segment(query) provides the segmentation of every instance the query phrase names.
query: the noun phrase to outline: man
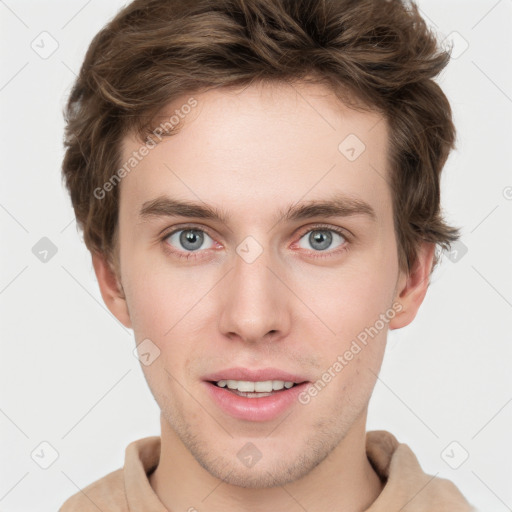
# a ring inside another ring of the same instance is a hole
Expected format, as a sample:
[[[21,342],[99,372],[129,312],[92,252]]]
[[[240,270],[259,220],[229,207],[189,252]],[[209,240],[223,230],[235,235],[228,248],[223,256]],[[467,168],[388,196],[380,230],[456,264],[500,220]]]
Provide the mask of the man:
[[[449,104],[434,79],[448,62],[414,6],[395,0],[169,0],[137,0],[123,9],[93,40],[67,105],[66,151],[63,172],[106,305],[119,321],[133,330],[145,378],[161,410],[161,435],[135,441],[127,447],[125,465],[72,496],[60,510],[151,511],[228,511],[466,511],[472,508],[452,482],[425,474],[411,450],[386,431],[365,432],[368,405],[382,361],[388,332],[411,323],[425,296],[436,259],[436,246],[447,248],[459,235],[440,216],[439,178],[455,137]]]

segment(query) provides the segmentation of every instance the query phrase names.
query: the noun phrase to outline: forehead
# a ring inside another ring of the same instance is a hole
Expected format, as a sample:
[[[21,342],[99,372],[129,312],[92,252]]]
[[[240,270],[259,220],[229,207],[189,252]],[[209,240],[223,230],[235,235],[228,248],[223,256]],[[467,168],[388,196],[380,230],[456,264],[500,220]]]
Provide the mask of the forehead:
[[[387,176],[388,136],[387,123],[379,113],[353,110],[347,107],[326,87],[316,84],[260,84],[239,89],[218,89],[183,97],[165,107],[157,120],[179,125],[178,132],[145,151],[143,156],[121,182],[121,211],[125,206],[132,212],[156,197],[168,194],[183,199],[201,201],[230,212],[231,208],[251,214],[257,209],[267,211],[272,218],[271,204],[281,209],[291,202],[321,198],[338,192],[374,204],[377,210],[391,202]],[[121,159],[124,164],[136,153],[140,154],[143,143],[131,134],[123,139]]]

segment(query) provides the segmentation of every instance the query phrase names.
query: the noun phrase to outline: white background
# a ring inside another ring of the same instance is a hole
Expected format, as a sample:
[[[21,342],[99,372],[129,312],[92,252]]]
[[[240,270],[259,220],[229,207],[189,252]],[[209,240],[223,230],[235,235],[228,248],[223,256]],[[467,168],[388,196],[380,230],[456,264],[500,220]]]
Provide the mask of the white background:
[[[132,351],[135,345],[131,332],[120,325],[103,306],[87,251],[77,231],[71,206],[60,180],[63,126],[62,109],[91,38],[124,3],[118,0],[40,1],[0,0],[1,65],[0,69],[1,147],[0,221],[2,233],[0,277],[1,350],[0,369],[0,422],[1,434],[0,511],[54,511],[74,492],[123,465],[125,446],[137,438],[159,434],[159,412]],[[425,472],[452,480],[469,500],[481,510],[500,512],[512,509],[512,376],[512,336],[509,329],[512,316],[512,80],[511,55],[512,0],[422,0],[419,4],[428,23],[442,36],[455,41],[454,58],[439,80],[453,105],[459,145],[448,161],[443,178],[443,203],[448,221],[462,227],[464,251],[459,247],[456,263],[445,255],[418,316],[411,326],[391,333],[383,367],[371,403],[367,430],[386,429],[413,449]],[[45,30],[59,43],[56,51],[45,60],[30,47]],[[50,238],[58,252],[44,264],[31,251],[42,237]],[[38,461],[51,462],[51,449],[41,442],[49,442],[59,456],[47,470],[40,467],[30,454],[45,453]],[[470,457],[457,469],[452,469],[440,454],[455,440],[448,451],[453,464],[467,452]]]

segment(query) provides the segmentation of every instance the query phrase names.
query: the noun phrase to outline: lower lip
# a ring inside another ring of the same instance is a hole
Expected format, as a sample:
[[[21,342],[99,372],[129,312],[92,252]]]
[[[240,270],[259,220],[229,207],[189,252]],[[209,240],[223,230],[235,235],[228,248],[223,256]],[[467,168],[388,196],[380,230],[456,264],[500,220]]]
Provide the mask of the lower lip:
[[[238,419],[257,422],[269,421],[278,417],[286,410],[291,407],[293,403],[298,402],[298,396],[305,388],[309,383],[307,382],[296,385],[291,388],[276,392],[269,396],[254,398],[243,397],[229,391],[225,388],[221,388],[210,382],[205,382],[206,386],[214,402],[225,412],[231,416]]]

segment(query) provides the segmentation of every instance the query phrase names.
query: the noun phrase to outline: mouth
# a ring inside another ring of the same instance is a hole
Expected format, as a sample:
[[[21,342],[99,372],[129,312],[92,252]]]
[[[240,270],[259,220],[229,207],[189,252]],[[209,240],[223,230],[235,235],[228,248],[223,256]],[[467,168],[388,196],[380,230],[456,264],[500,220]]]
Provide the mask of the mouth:
[[[231,380],[207,381],[209,383],[234,394],[248,398],[258,398],[272,396],[273,394],[282,392],[304,383],[307,381],[297,383],[292,381],[275,380],[255,381]]]
[[[252,370],[245,368],[233,368],[206,376],[203,380],[209,396],[214,404],[222,412],[234,418],[254,422],[270,421],[278,417],[298,402],[299,395],[311,383],[303,377],[275,369],[270,368],[259,370]]]

